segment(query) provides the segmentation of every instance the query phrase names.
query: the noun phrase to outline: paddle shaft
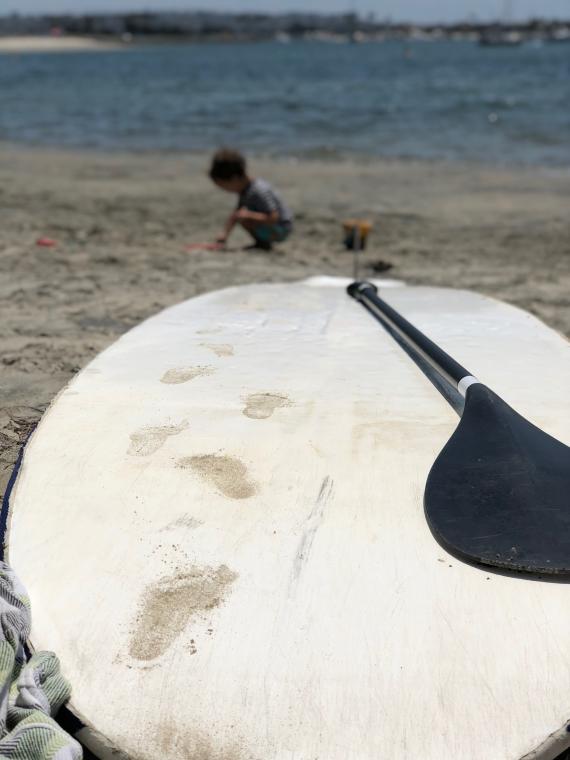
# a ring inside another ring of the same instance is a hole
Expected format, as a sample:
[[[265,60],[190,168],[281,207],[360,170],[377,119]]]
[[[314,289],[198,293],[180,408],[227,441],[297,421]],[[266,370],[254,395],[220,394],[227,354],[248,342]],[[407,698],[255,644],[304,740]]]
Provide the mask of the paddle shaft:
[[[391,327],[427,359],[452,387],[456,388],[464,397],[468,387],[474,383],[479,382],[470,372],[456,361],[376,294],[379,292],[374,284],[367,282],[354,282],[347,288],[348,294],[359,301],[370,311]]]

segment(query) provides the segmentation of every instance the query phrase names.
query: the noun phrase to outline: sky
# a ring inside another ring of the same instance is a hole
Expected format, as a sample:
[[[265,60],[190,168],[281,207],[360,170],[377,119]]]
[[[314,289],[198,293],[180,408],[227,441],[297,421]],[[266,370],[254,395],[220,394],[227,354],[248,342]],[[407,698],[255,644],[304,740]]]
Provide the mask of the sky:
[[[483,20],[509,16],[514,19],[524,19],[532,16],[570,18],[570,0],[202,0],[112,0],[0,0],[0,15],[15,11],[22,13],[50,13],[71,12],[75,13],[140,10],[182,10],[203,9],[235,12],[244,11],[276,12],[300,9],[311,12],[344,12],[348,10],[355,10],[364,15],[373,11],[378,19],[408,20],[420,22],[451,21],[473,18]]]

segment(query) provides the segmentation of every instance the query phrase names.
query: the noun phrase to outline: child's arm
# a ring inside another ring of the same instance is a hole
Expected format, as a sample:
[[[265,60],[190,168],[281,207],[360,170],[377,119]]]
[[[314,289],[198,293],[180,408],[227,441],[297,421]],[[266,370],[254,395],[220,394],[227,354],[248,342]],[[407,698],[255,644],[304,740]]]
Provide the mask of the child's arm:
[[[251,211],[245,208],[240,208],[234,215],[236,220],[241,220],[250,221],[263,224],[276,224],[279,220],[279,213],[276,209],[268,212],[261,212]]]
[[[233,212],[228,218],[224,227],[222,234],[215,239],[217,243],[225,244],[231,232],[237,221],[237,212]]]

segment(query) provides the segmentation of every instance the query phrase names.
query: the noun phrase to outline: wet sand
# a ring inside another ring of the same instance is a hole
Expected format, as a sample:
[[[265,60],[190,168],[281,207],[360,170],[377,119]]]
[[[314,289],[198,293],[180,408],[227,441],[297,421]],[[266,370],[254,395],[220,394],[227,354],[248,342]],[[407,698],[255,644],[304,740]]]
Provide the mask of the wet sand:
[[[342,248],[340,221],[346,217],[363,216],[375,224],[369,246],[362,258],[362,276],[374,276],[374,265],[384,261],[393,267],[382,275],[417,283],[474,289],[527,309],[560,331],[570,335],[570,258],[570,172],[541,169],[501,169],[471,164],[399,161],[298,162],[284,159],[252,161],[252,171],[276,184],[298,217],[295,234],[273,253],[242,251],[248,237],[238,231],[227,252],[185,252],[185,244],[214,238],[235,200],[215,189],[206,177],[208,156],[102,154],[0,146],[0,298],[3,306],[0,327],[0,495],[4,489],[23,440],[44,409],[75,372],[127,329],[165,307],[205,291],[239,283],[300,279],[315,274],[352,275],[352,256]],[[43,236],[57,241],[56,247],[40,247],[35,242]]]

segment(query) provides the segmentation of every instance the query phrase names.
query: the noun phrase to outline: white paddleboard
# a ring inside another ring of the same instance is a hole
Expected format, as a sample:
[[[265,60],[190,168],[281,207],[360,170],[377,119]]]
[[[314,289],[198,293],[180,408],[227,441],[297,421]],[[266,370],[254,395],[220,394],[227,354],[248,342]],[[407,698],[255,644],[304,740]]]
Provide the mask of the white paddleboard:
[[[8,559],[31,593],[34,647],[56,651],[73,688],[72,709],[86,725],[81,737],[108,757],[219,760],[549,760],[570,744],[570,585],[505,575],[463,564],[438,545],[426,524],[421,500],[428,471],[459,421],[455,412],[393,339],[334,281],[317,280],[299,284],[250,285],[211,293],[172,307],[129,332],[82,370],[51,406],[29,444],[10,505]],[[565,443],[569,443],[569,361],[566,341],[526,312],[473,293],[434,288],[392,287],[384,298],[528,419]]]

